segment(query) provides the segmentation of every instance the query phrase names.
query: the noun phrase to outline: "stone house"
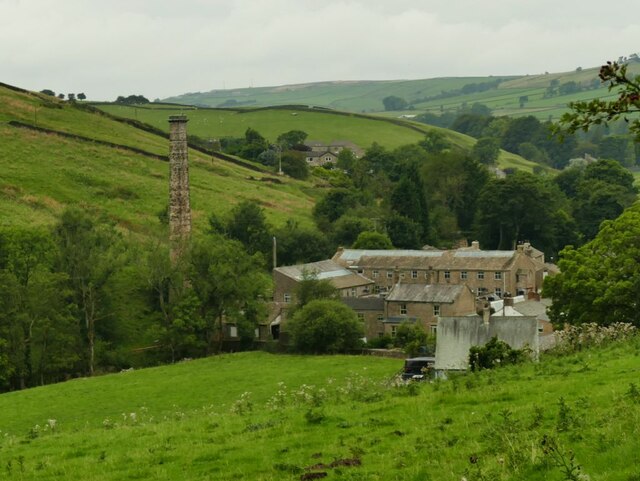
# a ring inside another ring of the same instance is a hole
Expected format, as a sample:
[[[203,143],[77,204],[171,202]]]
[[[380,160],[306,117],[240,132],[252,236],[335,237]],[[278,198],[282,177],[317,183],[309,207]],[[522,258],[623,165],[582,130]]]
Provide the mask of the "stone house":
[[[360,158],[364,154],[364,150],[352,142],[344,140],[333,140],[332,142],[328,143],[320,141],[310,141],[304,141],[304,145],[313,152],[329,152],[334,154],[337,156],[342,150],[347,149],[352,151],[356,158]]]
[[[312,166],[323,166],[330,163],[335,165],[338,159],[337,155],[329,151],[309,151],[305,153],[305,158],[307,165]]]
[[[405,284],[443,284],[448,285],[463,284],[468,286],[476,296],[493,295],[499,298],[508,293],[512,295],[538,293],[542,287],[542,281],[549,269],[544,262],[544,254],[527,244],[518,245],[516,250],[480,250],[478,242],[473,242],[471,247],[448,250],[387,250],[339,249],[332,259],[337,263],[374,281],[374,293],[388,293],[397,282]]]
[[[359,319],[363,324],[365,339],[370,340],[382,336],[385,332],[385,300],[379,296],[359,297],[343,297],[342,301],[356,313]]]
[[[339,290],[341,297],[359,297],[371,293],[373,281],[330,260],[325,260],[311,263],[273,268],[274,288],[274,301],[286,304],[295,302],[295,291],[298,283],[306,277],[330,281],[333,286]]]
[[[440,316],[463,316],[475,314],[476,303],[475,296],[468,286],[460,284],[456,285],[438,284],[406,284],[398,283],[391,290],[385,299],[384,333],[394,336],[398,325],[406,321],[419,323],[427,333],[435,334]]]
[[[373,281],[362,276],[330,260],[325,260],[311,263],[289,266],[284,266],[273,269],[274,290],[273,295],[273,302],[271,306],[271,333],[273,338],[277,338],[286,321],[287,310],[296,302],[295,293],[297,286],[303,279],[311,277],[320,280],[328,280],[339,292],[341,297],[345,298],[350,297],[355,298],[364,296],[372,292]]]

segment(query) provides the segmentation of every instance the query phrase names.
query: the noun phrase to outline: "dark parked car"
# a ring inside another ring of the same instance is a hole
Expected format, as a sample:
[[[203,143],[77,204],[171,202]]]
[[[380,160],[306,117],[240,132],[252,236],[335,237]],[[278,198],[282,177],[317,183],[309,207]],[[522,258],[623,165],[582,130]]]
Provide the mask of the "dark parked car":
[[[433,369],[435,362],[435,357],[418,357],[406,359],[402,376],[402,380],[422,380],[428,378],[428,372]]]

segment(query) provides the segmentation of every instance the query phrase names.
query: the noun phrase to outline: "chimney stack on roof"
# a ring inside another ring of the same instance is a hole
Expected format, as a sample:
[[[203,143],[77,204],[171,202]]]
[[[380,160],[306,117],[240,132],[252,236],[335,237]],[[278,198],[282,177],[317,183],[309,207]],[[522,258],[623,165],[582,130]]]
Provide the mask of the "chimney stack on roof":
[[[490,303],[486,302],[483,307],[482,314],[483,322],[485,326],[488,326],[490,321],[491,311]]]

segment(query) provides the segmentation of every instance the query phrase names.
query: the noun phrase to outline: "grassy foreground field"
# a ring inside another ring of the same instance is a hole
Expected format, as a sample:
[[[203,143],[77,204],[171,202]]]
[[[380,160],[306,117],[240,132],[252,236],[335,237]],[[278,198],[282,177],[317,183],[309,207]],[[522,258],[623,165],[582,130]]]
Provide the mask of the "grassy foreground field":
[[[0,396],[0,462],[5,480],[83,479],[94,480],[152,479],[163,480],[279,480],[314,479],[311,473],[326,473],[327,479],[372,480],[535,480],[582,479],[616,481],[640,480],[640,393],[638,389],[640,342],[637,338],[626,345],[597,349],[566,357],[551,357],[539,363],[471,374],[432,384],[396,385],[390,380],[402,361],[367,357],[307,357],[246,353],[220,356],[181,364],[74,381]],[[567,478],[559,466],[562,461],[579,466],[587,478]]]

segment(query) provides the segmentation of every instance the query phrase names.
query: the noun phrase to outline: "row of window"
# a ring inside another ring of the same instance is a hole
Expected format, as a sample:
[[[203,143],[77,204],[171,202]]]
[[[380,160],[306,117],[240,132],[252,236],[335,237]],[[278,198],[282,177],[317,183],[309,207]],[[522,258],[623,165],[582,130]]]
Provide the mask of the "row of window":
[[[400,303],[400,314],[402,315],[406,315],[408,311],[406,303],[402,303],[401,305]],[[435,316],[439,316],[441,312],[440,307],[440,305],[434,304],[433,307],[433,315]]]
[[[396,337],[397,333],[398,326],[396,325],[391,325],[391,337]],[[437,331],[437,326],[435,325],[430,325],[430,332],[432,335],[436,335]],[[383,337],[384,333],[379,331],[378,335],[379,337]]]
[[[485,279],[485,271],[476,271],[477,279],[481,280]],[[460,271],[460,279],[465,280],[469,278],[468,271]],[[494,280],[502,280],[502,272],[497,270],[494,274]],[[420,272],[416,270],[412,270],[410,273],[412,279],[417,279]],[[376,280],[379,276],[379,270],[372,270],[372,278]],[[393,271],[386,271],[386,279],[393,279]],[[444,279],[451,279],[451,271],[444,271]],[[400,278],[405,278],[405,273],[403,272],[399,274]],[[360,274],[364,274],[364,270],[359,268],[358,273]],[[429,272],[425,272],[425,278],[429,278]]]

